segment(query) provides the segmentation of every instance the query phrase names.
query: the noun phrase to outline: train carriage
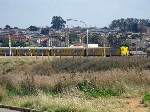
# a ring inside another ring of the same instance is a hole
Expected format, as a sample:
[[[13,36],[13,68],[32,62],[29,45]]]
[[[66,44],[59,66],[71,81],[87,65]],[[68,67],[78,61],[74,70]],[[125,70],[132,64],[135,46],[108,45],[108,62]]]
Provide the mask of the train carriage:
[[[51,56],[84,56],[84,54],[85,52],[84,53],[85,48],[71,48],[67,47],[65,48],[61,47],[63,48],[57,47],[55,48],[51,48]]]
[[[41,48],[37,48],[37,54],[35,55],[42,56],[47,56],[50,55],[48,56],[52,55],[50,53],[51,48],[47,47],[43,47],[45,48],[42,47]]]
[[[0,47],[0,55],[5,56],[9,56],[10,54],[10,48],[8,47]],[[11,52],[15,54],[16,56],[16,50],[15,52],[16,47],[12,47],[11,50]]]
[[[94,47],[92,48],[88,48],[88,51],[86,47],[86,55],[91,56],[103,56],[104,54],[104,47]],[[105,50],[106,56],[110,55],[110,49],[112,48],[108,47],[105,47]]]
[[[104,55],[108,57],[109,56],[120,56],[121,52],[120,48],[104,47],[106,48],[102,47],[98,47],[94,48],[88,48],[88,52],[86,49],[86,55],[91,56],[104,56]]]

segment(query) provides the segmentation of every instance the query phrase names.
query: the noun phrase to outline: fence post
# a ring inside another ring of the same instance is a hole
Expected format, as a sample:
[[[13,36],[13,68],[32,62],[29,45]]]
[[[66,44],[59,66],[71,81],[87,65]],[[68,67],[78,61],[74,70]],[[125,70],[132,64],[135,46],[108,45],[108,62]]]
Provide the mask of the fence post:
[[[49,50],[48,52],[48,60],[49,58]]]

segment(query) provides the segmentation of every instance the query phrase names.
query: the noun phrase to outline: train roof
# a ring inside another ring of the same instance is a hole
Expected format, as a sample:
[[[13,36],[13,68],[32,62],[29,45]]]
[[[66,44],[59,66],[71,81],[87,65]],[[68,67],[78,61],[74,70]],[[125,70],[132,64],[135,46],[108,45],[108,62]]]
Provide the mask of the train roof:
[[[87,47],[11,47],[11,49],[86,49]],[[104,47],[88,47],[89,50],[90,49],[104,49]],[[9,47],[0,47],[0,49],[9,49]],[[105,47],[106,49],[109,48],[113,48],[111,47]]]

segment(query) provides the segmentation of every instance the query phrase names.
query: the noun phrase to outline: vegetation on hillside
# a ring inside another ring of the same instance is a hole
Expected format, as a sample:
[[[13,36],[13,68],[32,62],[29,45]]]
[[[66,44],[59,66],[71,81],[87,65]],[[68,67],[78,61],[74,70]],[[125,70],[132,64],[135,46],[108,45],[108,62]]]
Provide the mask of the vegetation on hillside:
[[[122,32],[131,31],[136,33],[141,31],[143,30],[139,28],[139,25],[147,26],[150,27],[150,20],[148,19],[142,19],[130,18],[126,18],[128,19],[120,18],[122,19],[114,20],[113,20],[109,26],[111,28],[117,28],[121,29]]]

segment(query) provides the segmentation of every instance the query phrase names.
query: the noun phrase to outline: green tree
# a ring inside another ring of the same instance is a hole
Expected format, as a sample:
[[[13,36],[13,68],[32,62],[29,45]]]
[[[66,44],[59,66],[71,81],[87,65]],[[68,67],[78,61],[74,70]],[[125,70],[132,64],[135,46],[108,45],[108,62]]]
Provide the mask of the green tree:
[[[15,46],[13,47],[18,47],[18,46],[22,47],[26,47],[27,46],[25,42],[18,40],[20,41],[15,42]]]
[[[6,30],[13,29],[9,26],[11,25],[6,25],[4,29]]]
[[[76,33],[72,32],[70,32],[69,37],[69,43],[72,44],[80,40],[78,39],[80,38]]]
[[[136,33],[140,31],[138,27],[138,25],[139,24],[136,23],[132,24],[132,31]]]
[[[110,46],[117,45],[118,44],[118,40],[116,36],[117,35],[111,34],[113,35],[108,35],[107,39],[108,43]]]
[[[38,31],[38,28],[36,26],[32,26],[32,24],[29,28],[30,31]]]
[[[150,20],[148,19],[143,19],[129,18],[125,19],[121,18],[122,19],[114,20],[113,20],[109,26],[110,28],[114,28],[119,27],[123,33],[124,32],[127,31],[140,32],[139,27],[138,29],[139,25],[149,26],[150,24]]]
[[[123,46],[129,47],[131,44],[131,42],[130,42],[126,40],[127,41],[122,41],[124,42],[120,45]]]
[[[22,47],[26,47],[26,43],[21,41],[17,41],[17,42],[11,39],[11,47],[18,47],[18,46]],[[3,40],[3,44],[2,42],[1,47],[9,47],[9,38],[7,37]]]
[[[14,29],[20,29],[18,27],[14,27]]]
[[[53,16],[51,24],[53,25],[50,27],[56,30],[60,30],[64,28],[65,28],[66,21],[65,21],[59,16]]]
[[[3,44],[2,42],[1,47],[9,47],[9,38],[7,37],[3,40]],[[16,44],[14,40],[11,40],[11,45],[12,47],[16,47],[15,44]]]
[[[99,46],[103,46],[103,38],[100,34],[94,33],[92,35],[88,35],[88,43],[91,44],[98,44]],[[85,44],[87,42],[87,38],[85,36],[84,40]]]
[[[41,32],[41,34],[45,35],[49,35],[49,29],[48,28],[44,28]]]

